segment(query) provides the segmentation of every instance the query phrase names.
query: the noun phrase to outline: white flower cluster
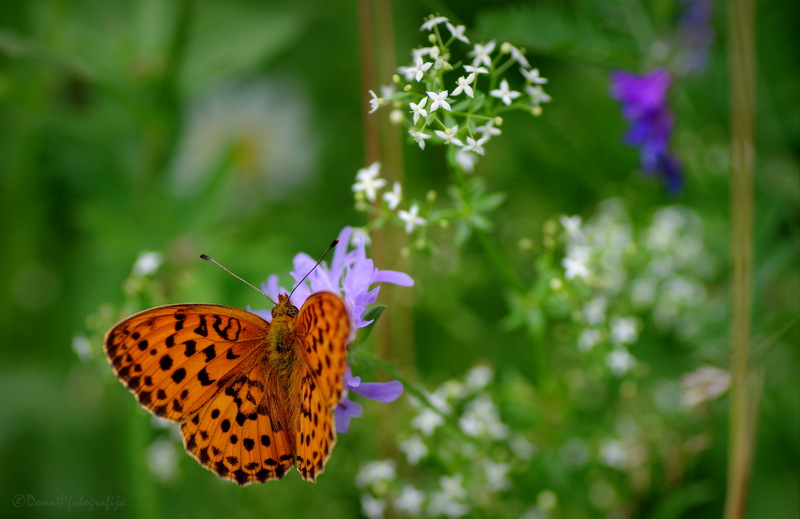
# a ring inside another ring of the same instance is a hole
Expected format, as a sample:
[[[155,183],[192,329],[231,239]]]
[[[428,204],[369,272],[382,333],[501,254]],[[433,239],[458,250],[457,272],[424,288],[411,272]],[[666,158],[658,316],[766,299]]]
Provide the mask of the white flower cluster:
[[[392,190],[381,193],[382,206],[386,214],[395,216],[404,226],[407,234],[411,234],[415,229],[426,225],[426,219],[420,216],[420,204],[414,203],[407,209],[398,209],[403,199],[402,194],[402,187],[399,182],[394,182]],[[378,161],[365,168],[361,168],[357,173],[356,180],[352,187],[356,198],[357,207],[364,202],[374,203],[378,201],[378,194],[388,182],[379,176],[381,166]]]
[[[575,317],[583,326],[577,341],[578,350],[589,353],[602,343],[606,366],[617,376],[622,376],[636,366],[636,360],[627,348],[636,343],[642,330],[642,321],[632,313],[649,312],[657,326],[663,330],[671,330],[685,337],[695,332],[698,324],[691,311],[701,306],[706,297],[702,281],[713,269],[702,244],[702,229],[698,217],[689,209],[673,206],[655,212],[650,226],[635,236],[627,212],[619,201],[613,199],[602,202],[596,215],[586,224],[577,216],[560,218],[565,253],[562,260],[563,280],[557,279],[551,283],[552,290],[573,293],[582,298],[580,314]]]
[[[521,435],[515,433],[501,420],[499,410],[489,389],[494,377],[493,369],[480,365],[471,369],[463,379],[446,381],[434,391],[426,395],[425,404],[412,397],[412,404],[417,411],[410,422],[412,431],[404,436],[398,445],[408,465],[429,467],[432,472],[425,477],[431,482],[422,489],[402,479],[393,460],[372,461],[362,466],[355,483],[362,489],[362,511],[365,516],[376,519],[383,517],[391,509],[396,517],[446,517],[457,518],[472,514],[477,509],[491,511],[499,498],[497,494],[512,487],[512,471],[517,470],[533,456],[536,448]]]
[[[399,68],[394,78],[395,87],[381,87],[381,96],[370,90],[370,114],[392,100],[392,121],[407,126],[409,134],[422,150],[429,139],[457,148],[456,163],[468,173],[473,170],[478,157],[485,154],[484,145],[494,136],[501,134],[499,112],[510,109],[525,109],[538,116],[541,112],[541,105],[552,100],[542,87],[548,80],[540,76],[539,70],[531,67],[523,51],[507,42],[498,47],[496,40],[472,44],[465,34],[464,25],[454,26],[446,17],[430,15],[420,29],[431,33],[428,40],[432,46],[412,49],[412,63]],[[521,75],[514,82],[523,83],[527,96],[511,87],[509,80],[501,75],[516,64]],[[467,46],[466,60],[454,61],[454,45]]]

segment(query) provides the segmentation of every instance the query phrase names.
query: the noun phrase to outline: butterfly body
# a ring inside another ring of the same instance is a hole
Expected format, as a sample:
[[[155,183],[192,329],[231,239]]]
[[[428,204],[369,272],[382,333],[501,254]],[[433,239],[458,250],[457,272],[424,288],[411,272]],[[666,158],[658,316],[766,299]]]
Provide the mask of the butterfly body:
[[[350,322],[343,300],[332,293],[320,292],[311,295],[299,311],[291,302],[287,294],[280,295],[270,323],[251,313],[227,306],[199,304],[169,305],[144,311],[121,322],[109,331],[105,340],[106,353],[115,373],[147,410],[156,415],[179,423],[186,450],[208,469],[241,485],[281,478],[296,464],[304,480],[314,481],[323,470],[335,441],[333,410],[343,395]]]

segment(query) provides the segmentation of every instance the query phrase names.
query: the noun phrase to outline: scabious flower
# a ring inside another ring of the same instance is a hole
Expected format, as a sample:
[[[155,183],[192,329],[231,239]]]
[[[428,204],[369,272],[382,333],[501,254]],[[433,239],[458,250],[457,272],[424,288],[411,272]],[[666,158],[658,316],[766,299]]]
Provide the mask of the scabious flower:
[[[350,227],[345,227],[339,235],[339,247],[335,248],[329,268],[324,261],[315,268],[316,260],[303,252],[294,257],[294,269],[291,274],[297,283],[308,273],[304,282],[296,286],[292,295],[292,303],[299,308],[313,292],[327,291],[340,295],[343,299],[349,312],[352,325],[351,342],[355,337],[356,330],[370,324],[372,320],[364,320],[364,315],[368,306],[376,301],[380,287],[370,288],[374,283],[390,283],[402,286],[413,286],[413,280],[406,274],[394,271],[380,270],[374,267],[373,261],[366,256],[364,235],[359,235],[353,250],[351,250],[351,236],[354,230]],[[403,385],[398,381],[383,383],[362,383],[360,377],[353,377],[348,366],[345,376],[346,389],[367,398],[383,402],[391,402],[403,392]],[[335,411],[337,432],[343,433],[348,430],[350,418],[361,416],[361,406],[345,397]],[[266,284],[262,284],[262,291],[274,300],[278,300],[278,294],[288,292],[279,287],[277,275],[270,275]],[[253,312],[271,322],[271,312],[266,310]]]
[[[625,72],[613,72],[612,77],[611,95],[622,103],[623,116],[632,124],[625,138],[626,143],[640,148],[641,156],[641,166],[644,172],[661,176],[666,183],[669,190],[675,192],[680,190],[682,182],[682,171],[677,158],[672,154],[669,143],[674,124],[674,119],[668,108],[667,97],[671,83],[671,78],[668,72],[662,69],[657,69],[642,76]]]

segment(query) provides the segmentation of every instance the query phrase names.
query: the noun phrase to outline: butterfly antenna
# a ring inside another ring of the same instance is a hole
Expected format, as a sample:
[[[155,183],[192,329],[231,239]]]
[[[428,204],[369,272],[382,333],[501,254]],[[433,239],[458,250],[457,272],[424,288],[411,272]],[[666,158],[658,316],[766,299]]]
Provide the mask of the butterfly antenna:
[[[276,304],[273,300],[262,291],[249,282],[234,273],[218,262],[212,258],[202,253],[199,257],[212,263],[220,268],[232,276],[255,290],[260,294],[265,297],[269,300],[274,304]]]
[[[331,249],[333,249],[339,242],[338,238],[333,240],[333,241],[315,264],[306,274],[295,286],[289,295],[291,296],[293,293],[317,267],[323,260]]]

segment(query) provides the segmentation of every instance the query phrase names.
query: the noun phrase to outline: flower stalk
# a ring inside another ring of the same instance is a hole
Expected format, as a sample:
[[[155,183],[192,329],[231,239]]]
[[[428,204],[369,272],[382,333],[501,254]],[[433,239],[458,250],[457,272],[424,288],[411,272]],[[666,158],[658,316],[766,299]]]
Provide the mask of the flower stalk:
[[[732,304],[731,355],[732,387],[729,418],[730,438],[728,457],[729,462],[725,512],[725,519],[739,519],[745,515],[752,460],[758,405],[763,376],[753,373],[749,364],[751,327],[753,223],[754,103],[754,3],[750,0],[735,0],[730,3],[729,17],[731,105],[731,161],[732,275]]]

